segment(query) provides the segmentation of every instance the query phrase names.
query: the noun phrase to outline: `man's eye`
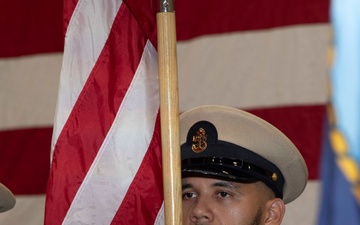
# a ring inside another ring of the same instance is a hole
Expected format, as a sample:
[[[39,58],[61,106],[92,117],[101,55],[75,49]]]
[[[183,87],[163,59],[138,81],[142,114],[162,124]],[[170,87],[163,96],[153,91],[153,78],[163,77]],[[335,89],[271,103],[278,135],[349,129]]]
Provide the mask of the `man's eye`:
[[[183,193],[182,198],[185,199],[189,199],[197,197],[196,196],[196,194],[194,193],[188,192],[190,193]]]
[[[226,192],[219,192],[218,195],[223,198],[227,197],[230,195]]]

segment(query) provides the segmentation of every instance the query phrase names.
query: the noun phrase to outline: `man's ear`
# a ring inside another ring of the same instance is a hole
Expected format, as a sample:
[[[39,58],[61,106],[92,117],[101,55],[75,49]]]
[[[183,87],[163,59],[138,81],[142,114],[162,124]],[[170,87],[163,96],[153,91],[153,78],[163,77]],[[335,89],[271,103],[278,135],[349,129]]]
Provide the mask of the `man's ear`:
[[[266,202],[265,224],[268,225],[277,225],[281,224],[282,221],[285,213],[285,206],[284,201],[278,198],[274,198],[276,199],[272,199]]]

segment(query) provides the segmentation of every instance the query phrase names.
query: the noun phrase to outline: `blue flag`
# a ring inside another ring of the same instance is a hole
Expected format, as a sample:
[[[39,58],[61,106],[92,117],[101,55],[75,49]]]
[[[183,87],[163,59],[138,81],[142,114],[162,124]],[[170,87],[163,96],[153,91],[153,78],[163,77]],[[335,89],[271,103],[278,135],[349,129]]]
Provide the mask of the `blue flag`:
[[[360,224],[360,173],[359,169],[360,161],[360,12],[360,1],[356,0],[333,0],[331,4],[331,21],[333,26],[334,42],[334,57],[332,67],[330,72],[331,98],[331,106],[329,112],[329,120],[325,122],[322,168],[322,195],[320,212],[319,217],[319,225],[347,225]]]
[[[343,171],[339,167],[336,162],[338,156],[331,146],[329,132],[329,123],[326,121],[324,126],[323,147],[321,175],[322,179],[322,193],[321,206],[319,216],[319,225],[351,225],[360,224],[360,208],[352,190],[352,184],[344,175]]]

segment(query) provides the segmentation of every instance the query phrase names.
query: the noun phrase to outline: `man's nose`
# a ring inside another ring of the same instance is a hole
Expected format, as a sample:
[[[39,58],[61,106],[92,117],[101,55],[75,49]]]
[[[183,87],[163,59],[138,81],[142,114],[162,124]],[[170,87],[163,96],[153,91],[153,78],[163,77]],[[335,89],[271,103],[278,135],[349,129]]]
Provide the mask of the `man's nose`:
[[[198,197],[196,201],[194,203],[192,211],[190,215],[190,220],[195,223],[204,222],[211,222],[213,219],[213,212],[211,206],[210,200],[206,198],[204,198]]]

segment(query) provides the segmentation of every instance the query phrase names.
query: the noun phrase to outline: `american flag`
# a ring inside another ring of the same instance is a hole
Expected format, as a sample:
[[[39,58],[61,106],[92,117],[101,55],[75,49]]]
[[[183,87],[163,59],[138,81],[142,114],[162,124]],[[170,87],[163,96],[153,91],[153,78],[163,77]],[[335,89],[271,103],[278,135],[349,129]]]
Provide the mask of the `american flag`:
[[[52,145],[53,157],[47,191],[45,218],[45,224],[160,224],[162,220],[156,221],[162,205],[161,153],[159,145],[159,122],[158,118],[159,104],[158,78],[155,25],[154,14],[156,5],[148,1],[140,4],[135,1],[78,1],[75,7],[65,6],[65,16],[70,18],[66,31],[65,45]]]
[[[0,14],[2,35],[0,39],[0,181],[16,194],[17,204],[14,209],[0,215],[0,224],[9,225],[18,224],[41,225],[44,219],[45,195],[49,175],[51,148],[54,154],[47,195],[46,220],[54,224],[74,221],[86,214],[85,220],[93,214],[80,210],[81,204],[97,207],[106,202],[108,209],[99,210],[105,218],[97,218],[115,223],[125,213],[145,218],[128,218],[147,220],[146,224],[156,224],[162,200],[145,196],[133,196],[140,191],[130,188],[148,188],[148,185],[133,186],[132,179],[150,167],[159,171],[143,178],[156,183],[161,182],[160,167],[158,144],[159,138],[156,79],[150,71],[156,70],[156,48],[155,15],[159,8],[149,1],[75,1],[15,0],[1,3]],[[329,0],[282,1],[265,1],[229,0],[225,1],[183,0],[175,1],[179,79],[179,106],[181,112],[196,106],[207,104],[219,104],[232,106],[249,111],[272,123],[285,133],[301,151],[309,168],[310,181],[303,196],[287,206],[286,218],[283,224],[316,224],[320,183],[319,176],[319,166],[325,107],[328,101],[326,86],[328,73],[327,52],[331,38],[331,26],[329,22]],[[128,189],[121,202],[121,193],[91,202],[90,194],[102,195],[118,188],[117,180],[124,168],[111,169],[109,174],[103,173],[114,164],[111,150],[118,146],[125,150],[127,144],[114,136],[116,132],[124,131],[120,124],[131,124],[126,130],[126,142],[136,139],[143,148],[135,148],[133,144],[126,154],[133,154],[138,156],[119,155],[127,159],[118,164],[123,167],[126,160],[131,174],[123,185],[123,191]],[[150,216],[146,207],[140,208],[139,202],[157,205]],[[137,112],[136,104],[147,98],[151,102]],[[161,197],[162,185],[148,192]],[[139,82],[149,85],[142,89],[143,93],[136,92]],[[145,120],[149,123],[136,130],[133,124],[140,124],[141,120]],[[137,200],[135,205],[125,207],[124,200]],[[154,163],[148,167],[138,167],[143,162]],[[144,212],[126,211],[140,209]],[[72,154],[78,151],[88,154]],[[136,223],[124,220],[124,224]]]

